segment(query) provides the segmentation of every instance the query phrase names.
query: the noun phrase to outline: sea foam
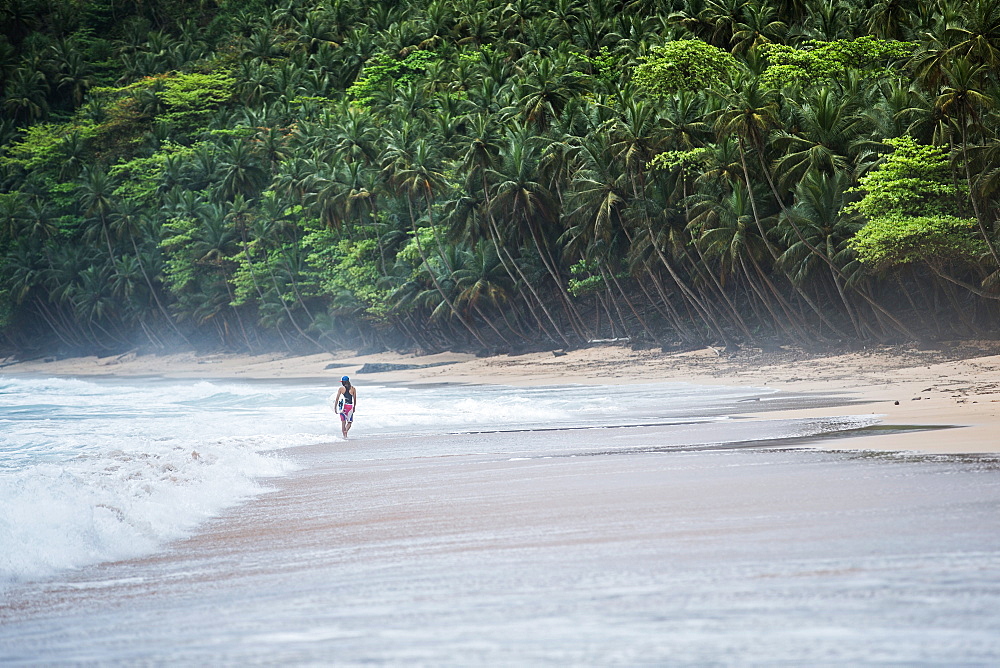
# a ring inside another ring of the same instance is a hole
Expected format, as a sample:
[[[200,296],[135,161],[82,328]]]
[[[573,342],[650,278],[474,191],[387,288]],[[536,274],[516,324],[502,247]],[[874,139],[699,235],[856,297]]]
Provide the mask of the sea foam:
[[[167,541],[187,535],[198,524],[223,509],[264,490],[264,479],[286,473],[293,466],[279,454],[283,447],[330,440],[329,420],[320,420],[311,394],[298,389],[278,390],[232,384],[159,382],[123,384],[54,379],[4,379],[0,379],[0,552],[0,584],[46,576],[65,569],[148,554]]]
[[[70,568],[150,554],[167,542],[190,534],[200,523],[229,507],[266,489],[266,478],[286,474],[294,466],[281,450],[293,446],[331,442],[340,431],[339,422],[328,404],[333,384],[317,385],[225,381],[97,380],[0,377],[0,572],[0,584],[48,576]],[[352,440],[425,434],[639,424],[648,421],[682,421],[712,405],[726,406],[742,397],[770,392],[762,389],[706,387],[678,384],[608,387],[567,386],[526,388],[452,385],[413,387],[384,387],[361,383]],[[362,445],[354,446],[363,454],[371,451]],[[726,420],[722,415],[700,419]]]

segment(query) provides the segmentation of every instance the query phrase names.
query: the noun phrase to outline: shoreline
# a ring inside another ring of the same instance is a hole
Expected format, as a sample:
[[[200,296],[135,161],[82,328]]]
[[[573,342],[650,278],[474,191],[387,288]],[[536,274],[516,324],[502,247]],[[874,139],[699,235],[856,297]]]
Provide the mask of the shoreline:
[[[930,350],[905,345],[886,346],[845,353],[813,353],[783,348],[770,353],[752,347],[730,354],[709,348],[673,353],[606,345],[574,350],[485,357],[450,352],[421,356],[392,353],[359,354],[348,350],[308,355],[265,354],[261,355],[180,353],[165,355],[123,355],[104,358],[87,357],[8,362],[0,368],[0,376],[11,374],[36,376],[197,379],[264,380],[327,382],[334,386],[341,375],[349,375],[361,389],[366,384],[426,384],[449,383],[488,385],[615,385],[669,382],[768,388],[786,392],[841,396],[851,401],[854,412],[880,415],[884,425],[952,426],[957,428],[837,438],[837,449],[915,451],[936,454],[1000,453],[1000,341],[961,341]],[[746,410],[745,417],[827,417],[845,414],[844,407],[831,402],[831,406],[772,411]]]
[[[904,663],[941,662],[956,656],[987,663],[996,656],[997,534],[997,487],[966,461],[914,459],[892,466],[872,456],[845,456],[838,450],[777,448],[686,452],[678,458],[623,452],[629,456],[566,456],[510,457],[518,436],[498,433],[489,452],[430,457],[411,454],[440,445],[440,435],[407,436],[400,456],[372,457],[362,442],[335,448],[320,443],[295,449],[301,468],[275,481],[266,492],[207,521],[192,533],[145,557],[88,566],[66,575],[24,586],[0,617],[0,644],[16,662],[71,663],[83,653],[111,663],[247,664],[266,658],[275,665],[321,662],[333,655],[346,664],[593,665],[620,662],[622,647],[637,648],[629,663],[668,662],[688,656],[710,664],[724,653],[751,663],[824,664],[832,655],[848,663],[865,663],[864,657],[892,655]],[[934,607],[908,604],[933,598]],[[394,451],[391,437],[379,446]]]
[[[333,655],[346,664],[599,664],[622,662],[622,648],[636,648],[629,662],[712,661],[738,655],[744,662],[810,664],[891,656],[904,662],[993,661],[1000,651],[996,636],[1000,551],[996,454],[914,455],[912,440],[927,433],[968,453],[968,428],[867,436],[768,427],[790,405],[790,417],[886,413],[885,424],[905,424],[886,409],[890,397],[930,375],[949,385],[959,371],[984,402],[1000,357],[980,354],[936,358],[886,349],[860,356],[748,359],[603,348],[520,358],[467,359],[436,367],[356,374],[372,358],[316,357],[154,357],[123,360],[66,360],[17,369],[32,386],[36,378],[120,379],[101,406],[124,404],[119,392],[186,378],[166,393],[192,401],[221,389],[194,379],[281,383],[337,381],[345,368],[360,384],[493,383],[484,393],[504,400],[509,384],[612,381],[618,385],[566,390],[574,399],[630,400],[687,415],[710,407],[670,403],[670,389],[641,383],[677,381],[761,387],[766,372],[767,393],[736,392],[719,410],[731,420],[595,431],[550,430],[530,437],[507,431],[479,434],[432,431],[336,441],[323,435],[313,443],[288,436],[314,415],[311,407],[272,430],[289,465],[246,496],[136,556],[93,563],[18,582],[0,608],[0,655],[14,662],[68,664],[84,655],[105,663],[245,664],[322,662]],[[117,459],[84,463],[101,476],[125,466],[105,482],[123,486],[124,496],[74,496],[85,517],[107,523],[105,509],[125,512],[113,525],[141,526],[146,512],[133,513],[132,504],[147,503],[152,514],[197,507],[184,482],[188,452],[165,439],[173,458],[135,467]],[[227,400],[203,421],[187,413],[158,434],[185,430],[196,442],[238,430]],[[45,496],[21,505],[25,535],[41,534]],[[44,382],[61,406],[79,404],[68,383]],[[171,494],[147,498],[151,481],[163,481]],[[943,402],[943,390],[900,409]],[[442,396],[461,399],[469,386],[451,385]],[[400,357],[379,363],[420,364],[428,359]],[[903,454],[888,453],[891,439],[901,439]],[[217,471],[234,463],[218,450]],[[59,475],[79,486],[78,475]]]

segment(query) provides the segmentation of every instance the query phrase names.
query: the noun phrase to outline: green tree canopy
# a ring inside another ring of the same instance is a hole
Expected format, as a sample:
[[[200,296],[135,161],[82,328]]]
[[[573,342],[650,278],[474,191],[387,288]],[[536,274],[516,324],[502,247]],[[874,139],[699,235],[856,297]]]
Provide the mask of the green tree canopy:
[[[860,179],[858,190],[866,192],[864,197],[849,208],[862,213],[868,221],[849,243],[862,262],[883,269],[910,263],[923,262],[935,264],[957,260],[974,261],[985,249],[983,243],[975,238],[976,219],[959,216],[961,200],[965,195],[953,181],[948,153],[941,147],[922,145],[905,136],[886,141],[894,150],[879,167]]]
[[[699,40],[679,40],[651,48],[650,55],[640,57],[641,64],[636,68],[633,78],[636,85],[642,90],[651,95],[663,97],[679,91],[701,91],[727,80],[739,67],[736,59],[730,53]]]

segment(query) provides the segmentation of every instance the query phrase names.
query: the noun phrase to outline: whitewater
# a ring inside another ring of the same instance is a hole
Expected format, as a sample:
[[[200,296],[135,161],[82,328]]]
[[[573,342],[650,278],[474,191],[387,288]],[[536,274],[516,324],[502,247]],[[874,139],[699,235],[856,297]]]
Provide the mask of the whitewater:
[[[330,405],[331,386],[300,383],[145,380],[128,381],[0,377],[0,538],[0,586],[97,562],[130,558],[153,552],[159,545],[187,534],[207,517],[267,489],[268,479],[289,473],[296,465],[280,452],[290,447],[326,442],[338,437],[337,420]],[[394,388],[375,385],[363,388],[356,434],[371,438],[385,435],[631,423],[681,417],[692,404],[706,409],[729,399],[759,394],[761,390],[724,390],[672,385],[649,389],[615,389],[616,401],[607,402],[588,388]]]

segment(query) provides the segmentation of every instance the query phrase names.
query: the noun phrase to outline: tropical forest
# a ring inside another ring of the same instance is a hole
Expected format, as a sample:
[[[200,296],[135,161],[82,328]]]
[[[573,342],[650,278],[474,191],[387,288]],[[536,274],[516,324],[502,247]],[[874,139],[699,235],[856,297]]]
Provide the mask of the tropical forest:
[[[496,353],[571,348],[609,339],[647,347],[782,345],[845,346],[999,335],[1000,327],[1000,0],[140,0],[0,0],[0,348],[15,351],[111,354],[131,350],[323,351],[343,348]]]

